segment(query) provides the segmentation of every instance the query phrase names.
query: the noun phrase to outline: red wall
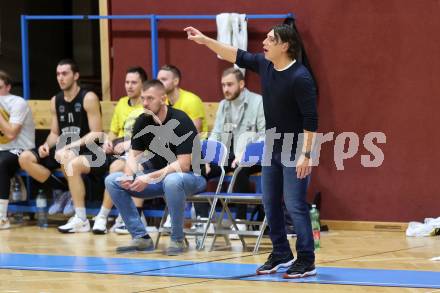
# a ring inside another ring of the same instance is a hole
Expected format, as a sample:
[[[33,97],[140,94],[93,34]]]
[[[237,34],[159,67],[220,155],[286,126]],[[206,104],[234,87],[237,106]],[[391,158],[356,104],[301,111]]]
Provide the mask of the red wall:
[[[433,0],[416,1],[410,0],[360,0],[254,1],[234,0],[212,1],[169,1],[112,0],[110,10],[112,14],[216,14],[222,12],[261,13],[281,13],[294,12],[320,88],[319,108],[320,120],[320,132],[335,132],[335,136],[342,132],[352,131],[359,134],[361,144],[357,155],[345,161],[345,170],[337,172],[333,157],[334,142],[323,145],[320,166],[314,170],[311,192],[321,190],[323,194],[322,217],[326,219],[346,220],[395,221],[419,220],[428,216],[440,216],[439,177],[437,173],[437,164],[440,160],[438,126],[440,122],[436,107],[440,106],[440,87],[437,80],[440,75],[440,16],[440,2]],[[173,63],[183,70],[183,87],[197,93],[206,101],[218,101],[221,97],[219,83],[221,70],[230,65],[219,60],[207,49],[187,41],[182,29],[188,25],[193,25],[212,36],[216,35],[215,21],[164,21],[160,23],[160,64]],[[142,64],[150,71],[149,24],[141,21],[113,21],[112,26],[113,57],[112,64],[113,97],[123,95],[123,80],[126,67],[133,64]],[[386,157],[381,167],[375,168],[361,167],[360,156],[369,154],[362,145],[363,136],[370,131],[380,131],[386,134],[386,144],[379,145]],[[261,51],[261,43],[265,34],[276,21],[260,21],[250,20],[249,25],[249,51]],[[252,73],[247,76],[248,88],[259,92],[258,77]]]

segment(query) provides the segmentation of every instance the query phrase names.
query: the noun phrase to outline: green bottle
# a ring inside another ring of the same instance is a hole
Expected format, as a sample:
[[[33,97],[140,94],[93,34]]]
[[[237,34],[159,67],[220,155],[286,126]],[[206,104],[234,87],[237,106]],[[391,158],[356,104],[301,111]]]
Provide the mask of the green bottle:
[[[320,247],[320,225],[319,212],[314,203],[310,211],[310,215],[312,227],[314,243],[315,250],[319,249]]]

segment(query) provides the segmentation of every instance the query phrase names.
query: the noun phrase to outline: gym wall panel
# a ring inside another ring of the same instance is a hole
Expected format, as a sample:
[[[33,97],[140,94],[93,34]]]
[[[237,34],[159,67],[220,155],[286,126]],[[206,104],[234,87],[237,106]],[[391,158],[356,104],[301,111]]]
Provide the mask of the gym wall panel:
[[[323,195],[322,218],[334,220],[383,221],[399,221],[418,220],[430,216],[440,216],[439,201],[439,184],[437,166],[440,161],[438,127],[440,120],[437,108],[440,104],[440,87],[437,80],[440,75],[440,36],[437,31],[440,26],[440,2],[433,0],[418,1],[404,0],[362,0],[254,1],[246,0],[204,1],[200,0],[184,1],[165,1],[112,0],[108,11],[112,14],[215,14],[223,12],[258,13],[294,13],[319,85],[320,93],[319,101],[320,133],[334,132],[336,136],[344,132],[356,132],[361,140],[357,155],[344,161],[344,170],[337,171],[334,160],[334,140],[323,145],[319,167],[314,170],[311,191],[321,190]],[[218,101],[222,98],[219,83],[221,71],[229,65],[204,48],[187,41],[182,29],[188,25],[196,26],[209,35],[215,37],[216,29],[214,21],[173,21],[159,22],[159,64],[171,63],[181,67],[183,74],[182,87],[197,93],[206,101]],[[149,23],[140,21],[113,21],[111,27],[111,39],[113,51],[112,95],[115,99],[123,94],[124,72],[127,66],[140,63],[150,71],[150,52]],[[376,168],[366,168],[361,165],[361,156],[370,154],[363,145],[362,141],[366,134],[374,131],[386,134],[386,144],[378,144],[385,157],[383,164]],[[261,42],[275,20],[257,21],[249,21],[249,50],[255,52],[261,51]],[[247,77],[248,87],[259,92],[258,77],[251,72]]]

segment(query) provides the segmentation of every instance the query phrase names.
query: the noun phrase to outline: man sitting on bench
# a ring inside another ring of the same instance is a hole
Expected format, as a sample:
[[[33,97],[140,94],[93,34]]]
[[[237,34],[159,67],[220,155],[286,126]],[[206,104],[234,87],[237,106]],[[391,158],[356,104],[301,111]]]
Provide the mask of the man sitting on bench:
[[[112,154],[118,156],[118,158],[112,157],[109,169],[110,173],[118,172],[124,170],[127,154],[131,145],[130,141],[132,129],[135,120],[143,111],[141,96],[142,85],[148,78],[147,74],[143,68],[139,66],[127,68],[125,79],[125,88],[127,96],[120,98],[116,106],[113,114],[109,133],[103,145],[104,150],[108,154]],[[112,208],[113,204],[107,190],[105,190],[102,205],[98,214],[95,218],[95,221],[92,230],[93,234],[103,234],[107,233],[107,222],[108,216]],[[122,231],[126,231],[125,224],[119,214],[111,230],[119,234]],[[145,222],[145,218],[142,213],[142,205],[138,210],[142,217]]]
[[[90,231],[90,224],[86,217],[86,212],[84,199],[85,195],[85,186],[81,176],[76,167],[81,166],[82,170],[86,170],[97,175],[103,175],[107,170],[105,153],[95,143],[102,135],[102,123],[99,98],[94,93],[81,88],[78,83],[79,75],[78,67],[74,61],[69,59],[64,59],[59,62],[56,69],[57,80],[61,91],[52,98],[50,103],[51,119],[52,119],[50,132],[44,144],[31,151],[26,151],[21,154],[19,160],[20,166],[33,178],[47,187],[62,188],[62,183],[50,172],[61,166],[69,185],[75,208],[75,215],[64,225],[57,227],[59,231],[65,233],[86,232]],[[91,168],[92,162],[95,166],[99,160],[104,161],[100,166]],[[78,154],[84,155],[78,158]]]
[[[30,108],[26,101],[21,97],[10,94],[12,80],[6,72],[0,70],[0,230],[10,228],[10,224],[7,215],[11,180],[19,168],[18,157],[23,150],[31,149],[35,147],[35,128]]]

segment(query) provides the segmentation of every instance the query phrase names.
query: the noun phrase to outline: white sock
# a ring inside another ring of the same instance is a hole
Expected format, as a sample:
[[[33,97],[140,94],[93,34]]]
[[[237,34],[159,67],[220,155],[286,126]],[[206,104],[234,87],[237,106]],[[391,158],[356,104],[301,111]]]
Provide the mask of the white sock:
[[[80,207],[82,208],[75,208],[75,212],[77,217],[78,217],[82,220],[85,221],[87,219],[86,216],[86,208],[84,207]]]
[[[107,218],[111,210],[111,209],[106,208],[103,206],[101,206],[101,208],[97,216],[100,217]]]
[[[0,200],[0,218],[5,218],[7,217],[7,213],[8,205],[9,200],[1,199]]]

